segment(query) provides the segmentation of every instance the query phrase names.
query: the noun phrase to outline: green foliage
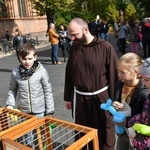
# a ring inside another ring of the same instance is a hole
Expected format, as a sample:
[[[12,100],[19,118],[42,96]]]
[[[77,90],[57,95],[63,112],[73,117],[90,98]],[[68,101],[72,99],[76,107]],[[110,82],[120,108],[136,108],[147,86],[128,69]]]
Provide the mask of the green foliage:
[[[123,10],[121,11],[125,12],[125,8],[127,7],[127,4],[122,2],[123,1],[119,2],[119,0],[116,4],[116,8],[119,10]]]
[[[135,7],[131,4],[128,4],[125,10],[125,15],[126,13],[125,18],[125,19],[136,18],[136,11]]]
[[[142,17],[147,16],[145,17],[150,16],[150,9],[149,8],[150,4],[150,0],[132,0],[132,4],[133,2],[134,6],[137,6],[137,3],[139,8],[138,13],[139,11],[138,15]]]
[[[33,8],[38,12],[36,13],[40,16],[46,15],[45,14],[47,15],[47,24],[49,25],[50,22],[54,22],[57,24],[55,25],[65,24],[65,25],[69,22],[71,17],[70,8],[70,3],[67,3],[66,0],[29,0],[32,2]],[[58,22],[55,21],[57,20]]]
[[[47,13],[52,13],[52,11],[54,15],[60,8],[61,6],[60,0],[30,0],[32,3],[35,10],[36,8],[38,15],[42,15],[41,16]]]
[[[106,12],[106,16],[107,16],[106,20],[109,20],[109,23],[113,24],[115,20],[116,21],[119,20],[119,15],[118,10],[117,10],[115,5],[113,4],[111,4],[107,7]]]
[[[142,0],[144,1],[138,0],[91,0],[41,0],[29,0],[33,3],[33,8],[37,10],[38,15],[42,16],[46,14],[47,16],[47,20],[48,24],[51,22],[55,22],[57,27],[58,27],[62,24],[66,26],[67,26],[71,19],[75,17],[80,17],[86,20],[87,21],[91,20],[95,20],[97,15],[99,15],[102,19],[106,19],[111,25],[114,21],[119,19],[119,10],[122,10],[124,13],[124,17],[127,21],[128,20],[132,17],[141,17],[145,16],[148,12],[150,17],[150,14],[146,8],[150,6],[150,0]],[[147,10],[147,11],[145,14],[144,10]]]

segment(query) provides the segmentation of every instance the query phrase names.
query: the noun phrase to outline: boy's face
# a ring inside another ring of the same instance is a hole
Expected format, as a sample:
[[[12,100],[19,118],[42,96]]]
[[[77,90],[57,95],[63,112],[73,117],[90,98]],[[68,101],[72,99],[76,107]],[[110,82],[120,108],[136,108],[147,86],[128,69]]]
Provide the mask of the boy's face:
[[[20,60],[23,66],[27,69],[29,69],[33,66],[34,62],[37,58],[37,56],[34,56],[34,52],[32,51],[28,54],[30,55],[28,55],[24,58],[20,57]]]
[[[141,75],[143,80],[143,84],[148,90],[150,93],[150,77],[143,76]]]

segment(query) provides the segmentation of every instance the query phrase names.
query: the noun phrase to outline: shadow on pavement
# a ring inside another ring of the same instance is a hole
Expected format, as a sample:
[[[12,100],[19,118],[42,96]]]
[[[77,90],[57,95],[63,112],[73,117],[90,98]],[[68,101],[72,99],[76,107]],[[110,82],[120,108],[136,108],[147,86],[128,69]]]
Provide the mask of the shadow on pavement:
[[[48,48],[50,47],[46,47],[45,50],[39,51],[37,51],[38,58],[38,62],[39,61],[43,64],[48,65],[52,65],[51,62],[51,49]],[[61,48],[59,48],[58,53],[58,59],[60,58],[64,58],[62,56],[62,52]],[[66,50],[66,58],[68,58],[68,53]]]
[[[12,70],[10,69],[0,69],[0,72],[12,72]]]

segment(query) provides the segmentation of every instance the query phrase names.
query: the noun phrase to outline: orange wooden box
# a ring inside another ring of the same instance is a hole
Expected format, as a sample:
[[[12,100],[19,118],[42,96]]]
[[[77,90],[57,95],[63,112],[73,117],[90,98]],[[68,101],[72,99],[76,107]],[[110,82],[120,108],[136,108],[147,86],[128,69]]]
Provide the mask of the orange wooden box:
[[[2,137],[2,141],[4,150],[10,149],[17,150],[33,150],[31,149],[40,150],[79,150],[85,147],[89,148],[90,146],[94,147],[94,150],[99,150],[98,138],[97,133],[97,129],[95,129],[83,126],[69,122],[49,117],[45,117],[43,118],[33,122],[34,123],[27,123],[23,128],[22,126],[18,128],[19,129],[14,131],[16,132],[12,132]],[[30,140],[30,145],[29,143]]]
[[[8,132],[14,132],[14,131],[19,129],[17,128],[22,128],[27,124],[29,124],[35,121],[36,120],[38,120],[38,118],[32,115],[29,115],[12,109],[2,108],[0,108],[0,140],[1,142],[1,137],[6,135],[10,133]]]

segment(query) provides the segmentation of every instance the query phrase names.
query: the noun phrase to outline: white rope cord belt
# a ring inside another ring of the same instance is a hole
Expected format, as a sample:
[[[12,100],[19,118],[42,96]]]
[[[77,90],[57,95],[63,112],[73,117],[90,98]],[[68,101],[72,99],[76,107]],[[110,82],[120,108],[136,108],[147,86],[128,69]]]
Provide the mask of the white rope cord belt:
[[[94,92],[84,92],[78,91],[74,86],[74,92],[79,94],[82,95],[89,96],[96,95],[101,93],[109,88],[109,85],[108,85],[103,88]]]
[[[76,93],[81,94],[79,95],[90,96],[99,94],[103,92],[109,88],[109,85],[106,86],[101,89],[94,92],[82,92],[76,89],[76,87],[74,87],[74,112],[73,110],[74,114],[73,113],[74,117],[74,121],[75,119],[75,110],[76,106],[75,108],[76,104]]]

